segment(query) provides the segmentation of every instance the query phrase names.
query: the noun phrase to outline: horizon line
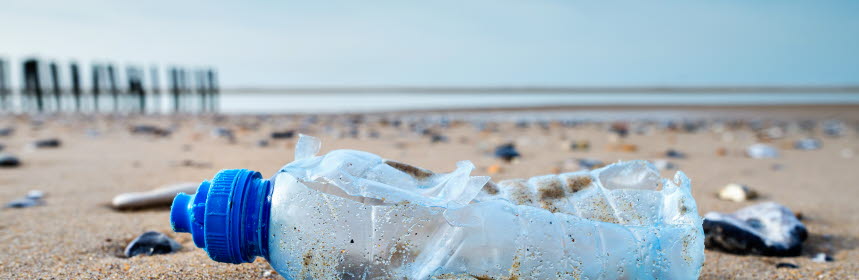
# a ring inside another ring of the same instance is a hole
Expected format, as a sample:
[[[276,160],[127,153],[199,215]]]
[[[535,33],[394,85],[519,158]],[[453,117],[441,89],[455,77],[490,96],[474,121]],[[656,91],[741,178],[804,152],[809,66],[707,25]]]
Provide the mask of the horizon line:
[[[245,86],[233,87],[224,87],[220,90],[227,92],[280,93],[414,93],[520,93],[524,92],[535,93],[859,93],[859,85],[794,86],[790,85],[758,85],[756,86],[310,86],[256,87]]]

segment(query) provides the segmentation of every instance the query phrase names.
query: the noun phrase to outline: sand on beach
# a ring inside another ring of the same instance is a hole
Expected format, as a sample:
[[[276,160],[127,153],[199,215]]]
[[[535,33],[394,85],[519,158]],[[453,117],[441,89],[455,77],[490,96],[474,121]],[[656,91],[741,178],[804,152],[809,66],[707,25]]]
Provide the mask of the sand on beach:
[[[307,116],[143,117],[84,117],[78,116],[0,117],[0,127],[14,126],[15,134],[0,139],[5,151],[21,158],[21,167],[0,169],[0,203],[6,203],[35,189],[46,191],[45,205],[20,209],[0,209],[0,279],[253,279],[278,278],[263,258],[249,264],[236,265],[213,262],[193,242],[190,235],[171,231],[168,207],[133,211],[115,211],[108,204],[119,193],[150,190],[166,184],[209,179],[220,169],[243,168],[260,171],[267,177],[293,159],[295,139],[271,140],[270,132],[291,129],[322,138],[322,152],[345,148],[369,151],[391,159],[439,171],[453,171],[458,160],[471,160],[477,167],[475,175],[491,175],[494,181],[572,171],[566,159],[591,158],[609,162],[637,159],[665,159],[665,150],[674,149],[688,154],[686,159],[667,159],[692,178],[694,195],[701,215],[709,211],[732,211],[760,201],[776,201],[801,214],[810,234],[801,256],[784,258],[734,255],[708,250],[700,279],[859,279],[859,158],[859,154],[847,158],[845,150],[859,153],[859,136],[856,125],[859,120],[859,107],[854,106],[699,108],[716,118],[738,117],[767,119],[766,124],[804,120],[818,120],[817,128],[810,133],[788,129],[785,136],[768,142],[781,149],[781,157],[773,159],[752,159],[745,156],[742,149],[761,140],[749,126],[693,131],[653,129],[643,135],[635,132],[620,140],[613,138],[602,122],[569,127],[553,122],[544,127],[534,124],[523,127],[508,121],[497,123],[497,131],[479,131],[469,123],[453,122],[449,128],[431,128],[448,138],[446,142],[432,143],[429,137],[410,131],[408,126],[395,127],[364,119],[355,138],[348,135],[344,116],[320,117],[316,124],[303,123]],[[184,248],[175,254],[123,258],[122,252],[127,243],[143,232],[152,230],[162,232],[180,242]],[[757,190],[761,197],[755,201],[737,203],[715,199],[716,190],[730,183],[743,183]],[[175,128],[169,138],[129,134],[129,125],[148,124]],[[508,164],[491,156],[494,146],[513,141],[523,157]],[[851,125],[843,137],[829,137],[821,134],[819,120],[840,119]],[[810,151],[792,149],[792,141],[810,136],[823,140],[823,149]],[[33,140],[58,137],[62,142],[61,147],[37,149],[30,145]],[[236,142],[212,135],[211,130],[218,125],[234,130]],[[587,151],[571,151],[566,148],[571,140],[588,140],[592,147]],[[814,263],[810,257],[819,252],[832,255],[834,262]],[[610,149],[619,142],[637,145],[636,152]],[[673,108],[635,109],[656,116]],[[797,269],[775,268],[781,261],[798,265]],[[550,108],[554,112],[576,112],[577,108]],[[630,108],[599,108],[620,114]],[[269,138],[270,146],[260,148],[256,141]],[[725,156],[716,155],[718,148],[725,148]],[[672,176],[676,169],[663,172],[663,176]],[[370,137],[370,131],[378,132],[378,138]]]

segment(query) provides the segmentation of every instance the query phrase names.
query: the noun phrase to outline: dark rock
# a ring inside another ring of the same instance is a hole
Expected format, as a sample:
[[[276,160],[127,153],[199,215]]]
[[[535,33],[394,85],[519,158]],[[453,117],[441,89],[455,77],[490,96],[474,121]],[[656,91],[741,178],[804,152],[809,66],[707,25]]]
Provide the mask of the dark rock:
[[[61,146],[61,142],[60,140],[55,138],[50,138],[52,139],[44,139],[33,142],[34,147],[39,148],[57,148]]]
[[[680,159],[686,158],[686,154],[673,149],[670,149],[666,151],[666,157]]]
[[[273,132],[271,134],[271,138],[274,139],[290,139],[294,137],[295,135],[295,131],[293,130],[285,130],[287,131]]]
[[[812,259],[813,262],[820,263],[830,262],[834,261],[834,258],[830,256],[825,253],[817,253]]]
[[[629,133],[629,125],[626,123],[621,122],[617,122],[612,124],[609,131],[615,133],[622,138],[627,136]]]
[[[162,233],[153,231],[143,233],[128,244],[124,252],[126,257],[132,257],[143,254],[149,256],[157,254],[169,254],[181,250],[182,246],[177,242]]]
[[[26,196],[22,198],[16,199],[6,204],[6,208],[26,208],[30,207],[43,205],[45,203],[41,200],[44,196],[44,192],[36,190],[31,190],[33,191],[28,192]]]
[[[269,146],[269,141],[265,139],[261,139],[257,141],[256,145],[259,147],[265,147]]]
[[[494,152],[495,157],[500,158],[506,161],[511,161],[515,158],[520,157],[520,153],[516,150],[514,144],[510,143],[497,146]]]
[[[804,139],[798,140],[794,143],[794,147],[795,149],[804,150],[816,150],[821,148],[823,143],[819,140],[812,138],[806,138]]]
[[[776,268],[783,268],[796,269],[800,267],[796,265],[791,263],[781,262],[783,263],[780,263],[776,264]]]
[[[7,128],[0,128],[0,136],[4,137],[11,136],[14,132],[14,128],[10,127],[5,127]]]
[[[0,154],[0,167],[7,168],[20,166],[20,160],[16,157],[9,154]]]
[[[431,137],[431,141],[432,143],[447,142],[448,140],[449,139],[445,136],[440,134],[432,134]]]
[[[152,125],[135,125],[130,128],[130,132],[133,134],[139,134],[156,136],[161,137],[165,137],[170,135],[171,131],[167,129],[160,128]]]
[[[747,207],[730,214],[711,212],[705,215],[703,226],[705,234],[705,246],[709,249],[715,249],[736,254],[748,254],[772,256],[797,256],[801,253],[802,243],[808,236],[806,228],[788,208],[773,202],[766,202]]]
[[[830,120],[823,123],[823,127],[824,133],[828,136],[834,137],[838,137],[843,135],[845,129],[845,125],[841,122],[836,120]]]
[[[213,136],[226,139],[231,142],[235,142],[235,137],[234,132],[230,129],[222,127],[217,127],[212,130],[212,134]]]

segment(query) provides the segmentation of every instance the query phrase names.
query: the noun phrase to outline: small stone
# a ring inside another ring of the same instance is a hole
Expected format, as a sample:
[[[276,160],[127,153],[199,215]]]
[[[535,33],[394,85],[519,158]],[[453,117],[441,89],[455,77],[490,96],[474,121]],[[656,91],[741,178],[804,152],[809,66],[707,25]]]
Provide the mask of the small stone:
[[[165,137],[171,134],[170,130],[151,125],[135,125],[130,128],[130,132],[133,134],[139,134],[156,136],[161,137]]]
[[[819,253],[812,257],[812,261],[818,263],[822,263],[834,261],[834,259],[830,256],[824,253]]]
[[[39,140],[33,142],[33,146],[37,148],[55,148],[60,147],[61,143],[59,139],[53,138],[49,139],[47,139]]]
[[[703,228],[705,233],[705,246],[709,249],[715,249],[737,254],[749,254],[771,256],[798,256],[802,249],[802,242],[809,236],[806,228],[787,207],[773,202],[766,202],[743,208],[734,213],[728,214],[716,212],[707,213],[704,218]]]
[[[256,144],[259,147],[268,147],[269,145],[269,141],[265,139],[261,139],[257,141]]]
[[[285,130],[287,131],[273,132],[271,134],[271,138],[274,139],[290,139],[294,137],[295,135],[295,131],[293,130]]]
[[[492,175],[497,174],[502,172],[503,170],[501,166],[497,164],[494,164],[487,167],[487,173]]]
[[[594,159],[584,158],[586,159],[578,159],[577,162],[579,169],[589,169],[587,170],[598,168],[605,166],[605,165],[602,161]]]
[[[776,268],[783,268],[796,269],[800,267],[796,265],[791,263],[781,262],[783,263],[780,263],[776,264]]]
[[[504,144],[496,147],[494,152],[495,156],[509,162],[516,158],[520,157],[519,152],[515,148],[514,144],[508,143],[509,144]]]
[[[807,138],[805,139],[797,140],[794,144],[794,148],[800,150],[816,150],[821,148],[823,143],[819,140],[811,138]]]
[[[686,154],[673,149],[670,149],[666,151],[665,156],[671,158],[682,159],[686,158]]]
[[[431,143],[447,142],[448,140],[449,139],[445,136],[440,134],[435,134],[435,133],[431,135]]]
[[[756,191],[752,190],[748,186],[734,183],[731,183],[722,188],[718,193],[718,197],[719,199],[737,202],[742,202],[748,200],[753,199],[757,197]]]
[[[231,142],[235,142],[235,135],[233,131],[233,130],[227,128],[221,127],[217,127],[212,130],[212,134],[213,136],[226,139]]]
[[[143,254],[149,256],[157,254],[169,254],[181,250],[182,246],[177,242],[162,233],[153,231],[143,233],[128,244],[124,252],[126,257],[132,257]]]
[[[16,157],[12,155],[8,154],[0,154],[0,168],[7,168],[16,167],[20,165],[21,164],[20,160]]]
[[[45,194],[41,191],[37,190],[30,190],[26,196],[22,198],[16,199],[6,204],[6,208],[26,208],[30,207],[43,205],[44,203],[42,200]]]
[[[45,195],[46,194],[42,191],[38,190],[32,190],[27,193],[26,198],[32,199],[34,200],[38,200],[42,199]]]
[[[749,157],[758,159],[767,158],[775,158],[779,157],[779,151],[774,147],[764,144],[753,144],[746,149],[746,155]]]
[[[675,165],[667,160],[663,159],[657,159],[652,161],[651,161],[656,168],[662,171],[674,169],[677,167]]]
[[[573,141],[568,145],[568,149],[572,151],[588,151],[590,148],[590,142],[587,140],[580,140],[578,141]]]
[[[4,128],[0,128],[0,136],[4,137],[11,136],[14,132],[14,128],[10,127],[6,127]]]
[[[716,153],[717,156],[726,156],[728,152],[726,148],[722,147],[718,147],[720,148],[717,148]]]
[[[827,136],[836,137],[842,136],[845,129],[845,125],[841,121],[833,120],[828,120],[823,123],[823,128],[824,132]]]
[[[609,146],[609,150],[613,151],[626,152],[635,152],[638,150],[638,146],[634,144],[622,143],[621,144],[617,144]]]

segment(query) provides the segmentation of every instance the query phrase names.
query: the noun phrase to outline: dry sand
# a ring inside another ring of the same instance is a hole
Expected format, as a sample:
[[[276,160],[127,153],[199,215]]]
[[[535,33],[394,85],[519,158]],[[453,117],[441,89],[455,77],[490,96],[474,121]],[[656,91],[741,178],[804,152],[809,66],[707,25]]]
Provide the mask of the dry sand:
[[[24,161],[21,167],[0,170],[0,202],[5,203],[35,189],[46,191],[45,206],[20,209],[0,209],[0,279],[251,279],[278,278],[263,258],[251,264],[236,265],[216,263],[194,246],[189,235],[171,232],[168,208],[119,212],[106,206],[115,194],[147,190],[166,184],[207,179],[223,168],[245,168],[257,170],[268,176],[293,158],[294,140],[271,140],[268,148],[255,145],[273,130],[298,128],[299,117],[280,117],[275,121],[262,121],[258,130],[235,127],[233,116],[217,124],[236,129],[236,143],[210,135],[213,118],[112,118],[46,117],[42,126],[33,126],[30,118],[1,116],[0,127],[11,125],[17,129],[14,135],[0,138],[0,144]],[[562,163],[571,158],[592,158],[608,161],[662,158],[669,147],[689,154],[687,159],[670,159],[693,180],[693,189],[701,214],[711,211],[732,211],[755,202],[738,203],[716,200],[714,193],[729,182],[747,184],[763,195],[758,201],[777,201],[802,214],[810,235],[801,257],[784,258],[734,255],[707,250],[701,279],[859,279],[859,155],[847,159],[840,155],[845,148],[859,154],[859,137],[854,129],[859,115],[858,107],[702,108],[715,116],[761,117],[780,120],[840,118],[854,122],[845,136],[836,138],[822,136],[818,128],[812,135],[824,141],[822,150],[802,151],[789,148],[791,142],[806,134],[789,130],[787,137],[770,142],[783,150],[778,159],[749,159],[741,150],[758,140],[753,131],[746,127],[724,133],[707,130],[695,133],[655,130],[649,135],[632,134],[621,142],[638,145],[636,152],[609,151],[610,135],[602,125],[567,127],[552,123],[547,130],[536,125],[521,129],[513,123],[500,123],[498,132],[478,132],[468,123],[437,130],[450,140],[444,143],[431,143],[428,137],[377,123],[361,124],[359,138],[338,137],[322,124],[306,126],[300,131],[323,138],[323,152],[343,148],[366,150],[389,158],[439,171],[451,171],[458,160],[472,160],[478,168],[476,175],[491,175],[496,180],[572,171]],[[162,231],[185,246],[176,254],[122,258],[123,247],[136,236],[148,230]],[[176,125],[177,131],[169,137],[154,137],[129,134],[129,124]],[[507,164],[491,156],[492,147],[510,141],[515,142],[523,158]],[[33,140],[53,137],[63,140],[61,148],[37,149],[28,146]],[[569,151],[562,147],[570,140],[590,140],[590,151]],[[809,258],[820,251],[833,255],[835,262],[815,263]],[[776,269],[779,262],[795,263],[799,269]],[[501,173],[488,174],[488,166],[500,165]],[[671,108],[659,108],[650,111],[655,117]],[[380,132],[380,138],[366,137],[370,129]],[[715,155],[719,146],[728,150],[725,156]],[[198,166],[183,166],[184,160],[193,160]],[[89,129],[99,132],[97,136],[88,135]],[[254,117],[247,117],[245,123],[256,122]],[[343,124],[333,124],[335,130],[343,128]]]

